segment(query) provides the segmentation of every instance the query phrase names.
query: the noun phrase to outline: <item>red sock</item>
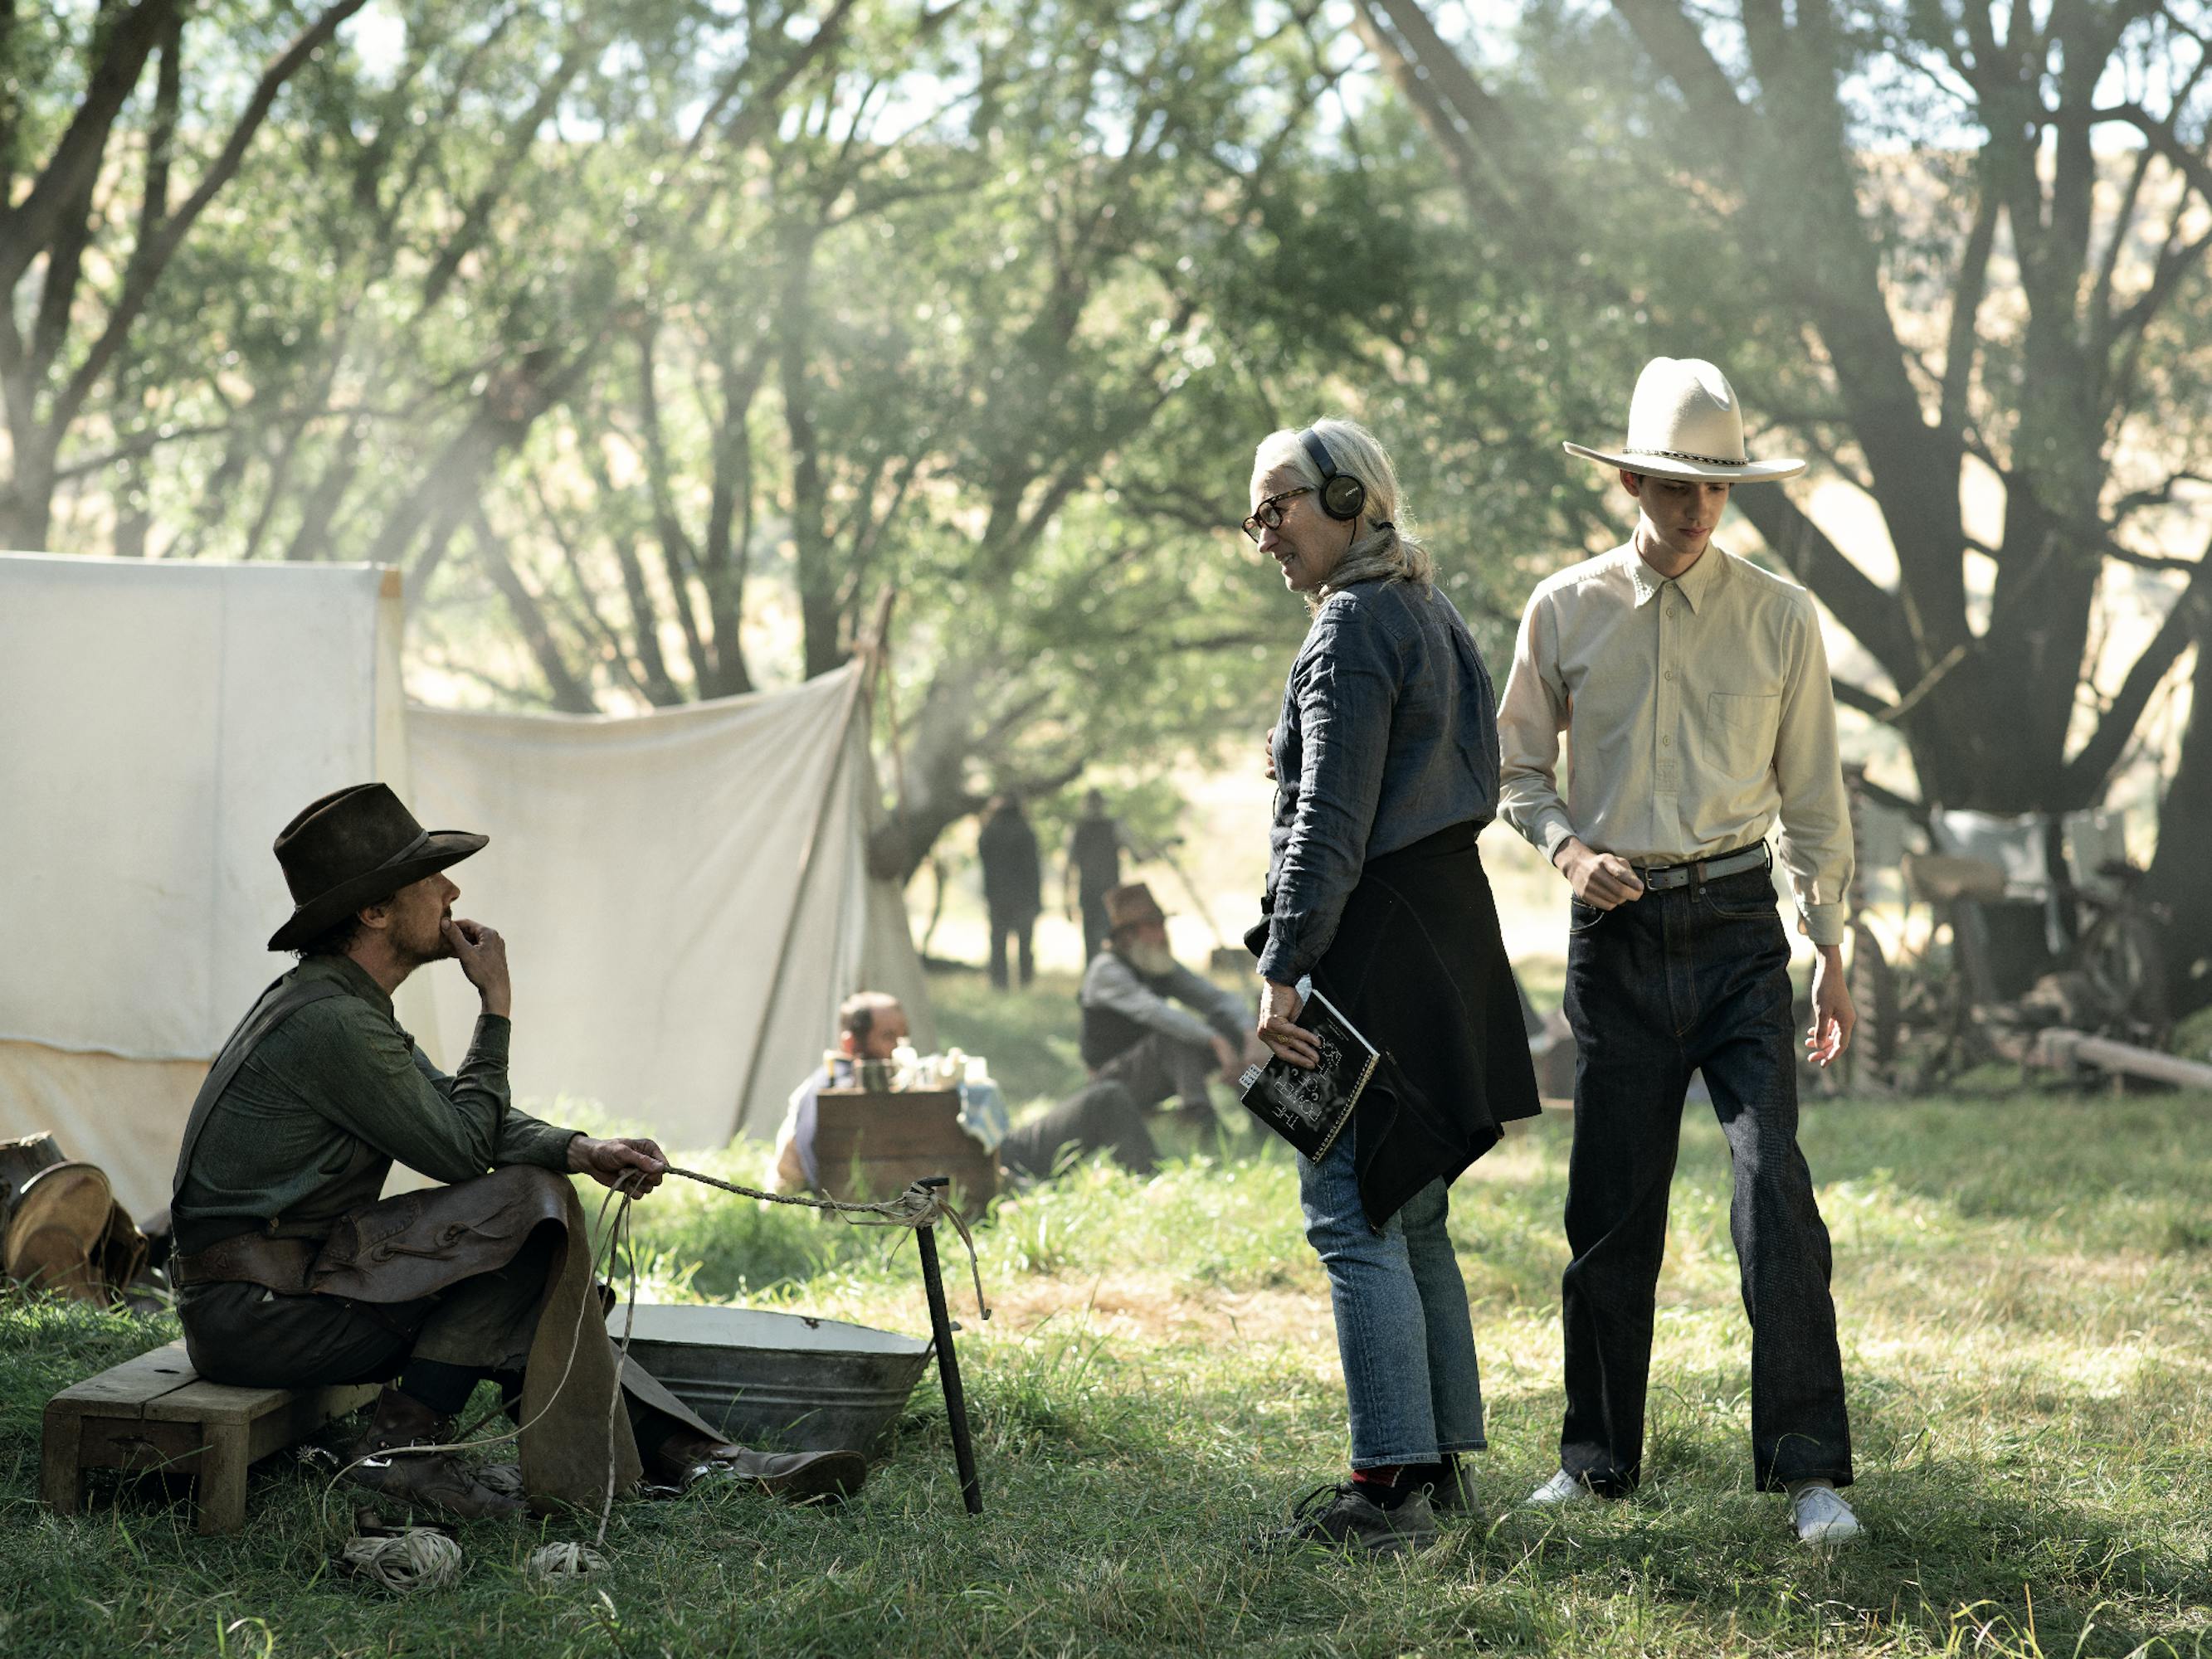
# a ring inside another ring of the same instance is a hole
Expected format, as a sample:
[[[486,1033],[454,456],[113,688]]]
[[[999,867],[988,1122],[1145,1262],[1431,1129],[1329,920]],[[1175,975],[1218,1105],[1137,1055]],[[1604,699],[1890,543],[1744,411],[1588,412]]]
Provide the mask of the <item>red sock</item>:
[[[1401,1485],[1407,1466],[1390,1465],[1353,1470],[1353,1484],[1360,1489],[1361,1495],[1383,1509],[1395,1508],[1412,1491],[1411,1487]]]

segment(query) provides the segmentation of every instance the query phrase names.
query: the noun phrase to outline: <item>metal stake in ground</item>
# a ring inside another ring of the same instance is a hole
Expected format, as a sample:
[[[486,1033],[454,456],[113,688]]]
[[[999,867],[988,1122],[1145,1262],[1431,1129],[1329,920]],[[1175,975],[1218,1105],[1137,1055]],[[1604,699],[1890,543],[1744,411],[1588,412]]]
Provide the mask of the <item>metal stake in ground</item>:
[[[958,1364],[953,1344],[952,1327],[941,1278],[934,1227],[933,1224],[915,1229],[927,1296],[930,1311],[940,1382],[943,1388],[964,1505],[969,1515],[982,1514],[982,1504]],[[927,1188],[943,1188],[950,1185],[947,1176],[928,1176],[916,1184]]]

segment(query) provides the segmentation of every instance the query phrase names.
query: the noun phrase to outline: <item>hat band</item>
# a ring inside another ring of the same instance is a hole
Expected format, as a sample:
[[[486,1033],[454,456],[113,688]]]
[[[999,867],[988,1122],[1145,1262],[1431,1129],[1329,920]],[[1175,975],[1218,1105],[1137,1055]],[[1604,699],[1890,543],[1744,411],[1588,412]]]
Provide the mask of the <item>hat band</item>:
[[[413,857],[428,847],[432,836],[428,830],[420,830],[416,837],[407,847],[391,855],[377,867],[383,869]]]
[[[1730,459],[1668,450],[1630,447],[1624,449],[1624,453],[1645,455],[1713,465],[1742,467],[1751,464],[1748,458]]]

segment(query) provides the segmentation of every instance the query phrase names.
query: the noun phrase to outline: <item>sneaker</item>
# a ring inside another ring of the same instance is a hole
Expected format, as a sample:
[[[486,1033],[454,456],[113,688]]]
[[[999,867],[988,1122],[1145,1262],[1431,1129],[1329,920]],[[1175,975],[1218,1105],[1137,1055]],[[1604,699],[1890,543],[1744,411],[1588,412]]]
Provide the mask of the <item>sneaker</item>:
[[[1812,1547],[1834,1547],[1857,1537],[1863,1529],[1849,1504],[1831,1486],[1809,1484],[1798,1490],[1791,1498],[1793,1524],[1799,1541]]]
[[[1437,1464],[1420,1466],[1408,1471],[1409,1479],[1425,1486],[1433,1513],[1438,1516],[1471,1516],[1480,1512],[1474,1482],[1467,1465],[1455,1455]]]
[[[1588,1484],[1571,1475],[1562,1468],[1532,1492],[1523,1502],[1527,1507],[1554,1507],[1595,1502],[1599,1497]]]
[[[1322,1486],[1308,1493],[1293,1509],[1291,1523],[1262,1540],[1274,1548],[1309,1545],[1349,1548],[1376,1555],[1397,1553],[1424,1547],[1434,1541],[1438,1531],[1426,1493],[1417,1492],[1392,1510],[1383,1510],[1361,1493],[1353,1481]]]

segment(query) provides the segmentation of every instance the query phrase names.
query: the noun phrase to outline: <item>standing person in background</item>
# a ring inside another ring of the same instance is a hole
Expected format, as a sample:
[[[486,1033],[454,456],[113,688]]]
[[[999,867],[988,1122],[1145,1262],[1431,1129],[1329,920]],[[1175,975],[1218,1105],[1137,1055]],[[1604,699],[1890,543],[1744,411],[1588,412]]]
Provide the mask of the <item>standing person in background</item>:
[[[1080,919],[1084,939],[1084,959],[1087,965],[1104,948],[1110,928],[1104,896],[1108,890],[1121,884],[1121,853],[1131,845],[1120,822],[1109,813],[1103,793],[1095,787],[1085,792],[1083,816],[1073,826],[1066,858],[1062,902],[1071,921]]]
[[[1009,987],[1008,938],[1018,941],[1019,982],[1026,988],[1034,979],[1033,935],[1035,923],[1042,908],[1042,873],[1038,842],[1017,796],[1004,793],[994,797],[987,807],[977,842],[990,932],[990,976],[994,988],[1003,990]]]
[[[1295,1023],[1309,987],[1320,989],[1385,1056],[1337,1141],[1299,1174],[1308,1235],[1328,1273],[1349,1407],[1352,1476],[1302,1501],[1282,1541],[1345,1545],[1382,1554],[1418,1547],[1436,1535],[1435,1510],[1473,1507],[1461,1455],[1486,1446],[1478,1365],[1465,1287],[1446,1227],[1449,1183],[1500,1138],[1502,1122],[1539,1112],[1529,1051],[1476,836],[1494,813],[1498,749],[1491,680],[1462,618],[1434,582],[1431,556],[1407,531],[1394,468],[1380,444],[1361,426],[1331,420],[1272,434],[1257,448],[1246,528],[1312,613],[1310,632],[1290,672],[1272,745],[1277,788],[1264,921],[1247,934],[1264,985],[1257,1036],[1280,1058],[1310,1068],[1319,1054],[1313,1034]]]
[[[1638,515],[1630,542],[1543,581],[1528,602],[1502,711],[1504,816],[1550,859],[1572,889],[1565,1009],[1578,1048],[1565,1225],[1572,1258],[1562,1285],[1566,1404],[1559,1470],[1528,1501],[1548,1505],[1626,1495],[1639,1480],[1655,1299],[1687,1083],[1701,1071],[1732,1153],[1731,1227],[1753,1336],[1750,1425],[1756,1487],[1789,1492],[1795,1531],[1808,1544],[1839,1544],[1861,1528],[1837,1488],[1852,1481],[1848,1419],[1831,1283],[1831,1246],[1796,1136],[1798,1108],[1789,942],[1778,916],[1765,836],[1779,818],[1781,854],[1817,955],[1808,1050],[1823,1066],[1843,1052],[1854,1021],[1839,953],[1853,853],[1820,623],[1808,592],[1711,544],[1734,487],[1792,477],[1802,461],[1747,459],[1739,406],[1722,371],[1704,361],[1658,358],[1638,378],[1620,453],[1565,447],[1609,470]],[[1556,777],[1560,737],[1567,736],[1571,769],[1564,797]]]

